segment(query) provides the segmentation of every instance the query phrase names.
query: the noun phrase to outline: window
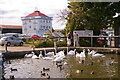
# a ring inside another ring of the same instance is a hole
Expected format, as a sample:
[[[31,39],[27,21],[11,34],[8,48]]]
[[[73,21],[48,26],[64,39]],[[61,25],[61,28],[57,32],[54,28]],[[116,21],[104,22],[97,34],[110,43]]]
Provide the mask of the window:
[[[48,20],[46,20],[46,23],[48,23]]]
[[[49,28],[50,30],[50,25]]]
[[[28,27],[31,28],[31,26]]]
[[[50,20],[49,23],[51,22]]]
[[[36,28],[33,29],[36,30]]]
[[[42,24],[41,27],[42,29]]]
[[[35,22],[34,20],[34,24],[37,24],[36,20]]]
[[[48,26],[46,26],[46,29],[48,29]]]
[[[31,22],[31,20],[28,21]]]
[[[42,23],[42,20],[39,21]]]
[[[45,29],[45,26],[42,27]]]
[[[43,23],[45,23],[45,20],[43,20]]]

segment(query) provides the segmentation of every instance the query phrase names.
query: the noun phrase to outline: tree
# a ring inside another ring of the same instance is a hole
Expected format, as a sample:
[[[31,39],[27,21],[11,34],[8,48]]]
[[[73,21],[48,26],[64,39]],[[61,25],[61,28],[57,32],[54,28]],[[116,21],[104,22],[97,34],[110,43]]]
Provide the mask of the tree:
[[[91,2],[87,3],[81,2],[70,2],[68,6],[68,7],[70,10],[70,11],[67,17],[67,22],[66,29],[69,31],[73,32],[73,30],[81,30],[88,29],[93,30],[95,35],[98,35],[100,31],[100,29],[107,28],[107,25],[113,25],[114,20],[113,17],[117,11],[120,11],[119,4],[120,6],[120,1],[119,3],[107,2],[108,3],[102,2]]]

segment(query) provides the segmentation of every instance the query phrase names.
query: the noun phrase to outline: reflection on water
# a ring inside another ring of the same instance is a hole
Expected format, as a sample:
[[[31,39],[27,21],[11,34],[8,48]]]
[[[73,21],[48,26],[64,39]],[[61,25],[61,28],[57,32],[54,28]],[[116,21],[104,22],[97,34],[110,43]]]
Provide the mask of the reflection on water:
[[[44,76],[41,76],[40,73],[41,72],[43,67],[48,68],[50,68],[50,71],[48,71],[44,72],[49,74],[51,78],[65,78],[65,75],[68,73],[70,73],[72,78],[118,78],[118,55],[114,54],[106,54],[105,56],[107,57],[95,57],[87,56],[87,58],[77,58],[74,56],[66,56],[66,58],[62,63],[63,65],[64,69],[65,70],[60,70],[59,66],[58,69],[56,65],[56,64],[51,61],[53,60],[43,60],[42,58],[40,59],[33,59],[29,58],[17,59],[11,60],[11,64],[9,64],[5,63],[5,74],[6,72],[5,77],[8,78],[9,78],[10,75],[14,75],[16,79],[17,78],[44,78]],[[13,71],[12,74],[10,68],[17,69],[17,71]],[[81,73],[76,73],[77,70],[83,70],[83,72]],[[69,64],[65,65],[63,64],[64,62],[66,62]],[[110,59],[110,57],[114,57],[114,59]],[[82,64],[81,62],[84,60],[84,61]],[[94,74],[91,73],[94,72]]]

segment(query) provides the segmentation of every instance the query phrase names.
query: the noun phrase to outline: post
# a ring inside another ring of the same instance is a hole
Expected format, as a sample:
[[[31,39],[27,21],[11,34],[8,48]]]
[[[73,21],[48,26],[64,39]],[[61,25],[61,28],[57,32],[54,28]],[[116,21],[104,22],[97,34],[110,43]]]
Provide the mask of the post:
[[[91,35],[91,47],[93,47],[93,37]]]
[[[110,38],[110,49],[111,47],[111,36]]]
[[[7,42],[5,45],[5,52],[8,52],[7,47]]]
[[[56,44],[56,40],[55,38],[54,43],[55,55],[57,52],[57,48]]]

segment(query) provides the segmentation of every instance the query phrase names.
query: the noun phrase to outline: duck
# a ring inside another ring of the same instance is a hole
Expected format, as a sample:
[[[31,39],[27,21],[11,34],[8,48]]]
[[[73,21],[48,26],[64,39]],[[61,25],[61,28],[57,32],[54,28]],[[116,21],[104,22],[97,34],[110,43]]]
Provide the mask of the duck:
[[[77,70],[76,73],[78,73],[78,74],[83,72],[83,70]]]
[[[76,49],[72,50],[70,50],[67,54],[67,55],[71,55],[72,56],[76,54],[76,52],[75,54]]]
[[[56,63],[57,67],[57,68],[62,66],[62,64],[60,64]]]
[[[91,74],[95,74],[94,71],[91,71],[90,75]]]
[[[50,68],[43,68],[43,71],[50,71]]]
[[[50,75],[47,74],[46,77],[46,79],[50,79]]]
[[[8,62],[7,60],[7,64],[11,64],[11,63],[10,59]]]
[[[97,62],[99,63],[103,62],[103,60],[98,59]]]
[[[113,57],[108,58],[111,60],[115,58]]]
[[[10,75],[10,79],[15,79],[14,75]]]
[[[79,61],[80,64],[83,64],[84,62],[84,60]]]
[[[86,64],[92,66],[93,64],[93,62]]]
[[[11,72],[16,71],[18,70],[16,69],[10,68]]]
[[[44,75],[46,74],[41,71],[40,75],[42,76],[46,76]]]
[[[72,76],[70,73],[67,73],[65,77],[68,78]]]
[[[114,61],[113,61],[108,64],[112,66],[114,62]]]

